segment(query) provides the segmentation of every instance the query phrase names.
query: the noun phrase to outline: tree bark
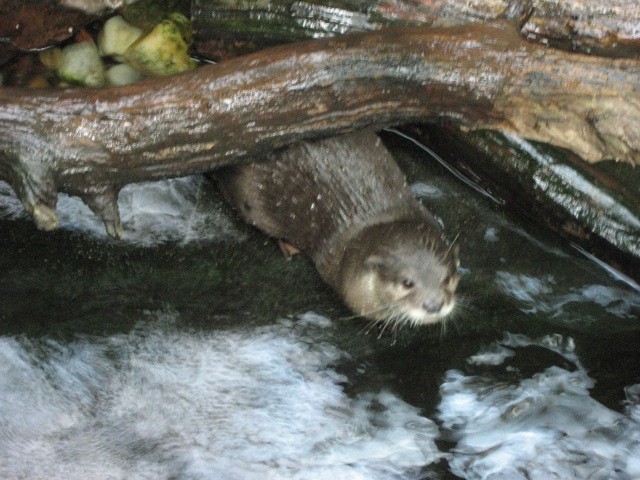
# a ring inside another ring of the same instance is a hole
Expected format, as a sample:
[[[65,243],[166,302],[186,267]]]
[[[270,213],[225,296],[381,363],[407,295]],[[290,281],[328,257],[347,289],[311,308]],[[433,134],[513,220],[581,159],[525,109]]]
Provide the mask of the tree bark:
[[[308,38],[317,38],[377,29],[389,25],[449,26],[496,20],[511,10],[525,7],[529,2],[530,14],[522,26],[522,33],[525,38],[570,51],[613,56],[640,57],[640,8],[636,0],[608,0],[604,2],[576,0],[476,0],[469,2],[446,0],[318,0],[307,1],[289,0],[249,0],[232,4],[224,0],[192,0],[192,19],[198,33],[197,44],[200,51],[217,53],[223,41],[225,54],[235,50],[244,53],[264,47],[265,43],[282,43]]]
[[[445,121],[469,129],[484,128],[497,129],[571,149],[584,158],[593,161],[608,158],[640,162],[640,62],[630,59],[607,59],[564,52],[525,42],[512,22],[500,21],[449,28],[393,28],[273,48],[173,77],[116,89],[47,91],[0,88],[0,176],[10,182],[41,229],[56,227],[55,203],[58,190],[80,196],[103,220],[110,235],[121,236],[116,200],[119,189],[126,183],[204,172],[223,164],[247,159],[300,140],[334,134],[365,126],[381,126],[417,121]]]

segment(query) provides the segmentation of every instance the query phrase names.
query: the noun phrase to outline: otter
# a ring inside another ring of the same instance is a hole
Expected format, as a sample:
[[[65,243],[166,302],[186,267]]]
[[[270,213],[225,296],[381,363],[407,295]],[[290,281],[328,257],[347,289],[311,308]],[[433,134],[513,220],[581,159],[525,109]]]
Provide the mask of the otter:
[[[459,280],[457,249],[452,249],[444,238],[439,222],[413,195],[400,168],[375,132],[367,130],[311,141],[304,141],[250,163],[226,167],[215,173],[224,198],[250,223],[271,236],[285,241],[311,257],[321,277],[340,294],[347,306],[359,316],[396,325],[408,322],[415,325],[436,323],[453,311],[455,300],[454,294]]]

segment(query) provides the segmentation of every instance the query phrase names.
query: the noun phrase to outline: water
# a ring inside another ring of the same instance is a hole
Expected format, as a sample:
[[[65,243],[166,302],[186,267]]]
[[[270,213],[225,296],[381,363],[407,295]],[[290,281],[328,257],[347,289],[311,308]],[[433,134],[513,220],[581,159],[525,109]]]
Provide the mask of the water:
[[[477,372],[466,374],[456,370],[449,370],[441,387],[442,403],[438,406],[443,427],[451,429],[458,442],[450,466],[452,471],[466,478],[524,479],[533,478],[640,478],[640,427],[632,410],[638,406],[627,394],[627,412],[619,413],[605,407],[590,396],[589,391],[595,384],[575,354],[573,341],[557,335],[534,341],[524,336],[506,335],[489,353],[485,351],[468,359],[471,365],[502,365],[508,357],[529,354],[525,347],[538,347],[559,354],[563,366],[553,365],[527,378],[518,378],[516,360],[493,373]],[[634,392],[638,385],[631,387]]]
[[[229,219],[213,206],[208,192],[209,188],[204,177],[194,176],[158,182],[126,185],[120,193],[118,202],[126,241],[145,246],[151,246],[173,241],[185,244],[193,241],[242,240],[242,233],[234,228]],[[79,198],[60,194],[57,207],[60,229],[85,233],[90,237],[106,239],[106,233],[102,223]],[[0,218],[19,219],[27,217],[23,207],[7,184],[0,181]]]
[[[438,428],[414,408],[387,391],[370,392],[349,398],[340,385],[348,380],[331,367],[344,353],[326,341],[325,329],[331,329],[331,322],[312,314],[302,315],[297,322],[283,321],[266,327],[219,332],[186,332],[175,329],[176,312],[150,312],[134,330],[126,334],[62,344],[57,342],[21,341],[7,338],[0,342],[0,358],[4,367],[0,409],[3,420],[1,477],[56,478],[326,478],[335,474],[342,478],[398,478],[399,472],[410,472],[441,457],[433,441]]]
[[[126,241],[107,240],[93,215],[74,199],[60,198],[59,212],[63,229],[50,233],[35,231],[6,185],[0,187],[0,478],[195,479],[411,479],[640,478],[640,291],[555,238],[519,220],[429,162],[413,146],[388,137],[398,159],[415,183],[414,192],[428,201],[462,251],[460,306],[446,325],[381,333],[350,315],[304,257],[285,262],[273,242],[238,222],[203,179],[196,177],[128,187],[120,198]]]

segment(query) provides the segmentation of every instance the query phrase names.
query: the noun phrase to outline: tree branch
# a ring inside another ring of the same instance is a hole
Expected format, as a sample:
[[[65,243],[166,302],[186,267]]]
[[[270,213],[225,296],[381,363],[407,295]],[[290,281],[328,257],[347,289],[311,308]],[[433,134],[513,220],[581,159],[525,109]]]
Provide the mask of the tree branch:
[[[448,28],[395,28],[273,48],[178,76],[115,89],[46,91],[0,88],[0,175],[11,183],[40,228],[55,228],[56,192],[61,191],[82,197],[104,221],[109,232],[116,237],[121,231],[115,203],[119,189],[128,183],[208,171],[220,165],[253,157],[300,140],[333,134],[368,125],[379,126],[416,121],[447,121],[469,129],[493,128],[572,149],[588,161],[612,158],[639,163],[640,143],[640,62],[628,59],[613,60],[566,53],[525,42],[511,23],[501,21]]]
[[[217,51],[220,41],[230,40],[225,46],[225,53],[236,48],[245,51],[251,48],[262,48],[266,42],[285,42],[375,29],[391,25],[417,25],[436,27],[464,25],[474,22],[487,22],[506,17],[515,18],[512,14],[527,13],[521,29],[522,35],[526,38],[567,50],[609,56],[638,58],[640,13],[636,0],[608,0],[604,2],[577,0],[478,0],[471,1],[439,0],[362,0],[355,2],[348,0],[248,0],[232,3],[219,0],[192,0],[192,19],[196,28],[198,50],[206,52]]]

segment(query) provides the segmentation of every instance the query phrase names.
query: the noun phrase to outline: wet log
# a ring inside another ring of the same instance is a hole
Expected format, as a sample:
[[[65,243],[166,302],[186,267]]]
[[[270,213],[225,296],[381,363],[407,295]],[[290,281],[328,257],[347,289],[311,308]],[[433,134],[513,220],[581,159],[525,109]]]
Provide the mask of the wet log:
[[[467,132],[431,124],[411,129],[411,134],[418,137],[450,163],[463,170],[506,201],[506,206],[527,216],[532,225],[552,230],[587,251],[635,279],[640,279],[640,198],[616,182],[616,172],[605,175],[569,152],[515,138],[506,137],[497,132]],[[304,38],[328,37],[349,32],[374,30],[392,24],[450,25],[491,20],[502,15],[509,2],[490,0],[468,3],[437,0],[428,2],[365,0],[357,2],[342,0],[302,2],[289,0],[251,1],[233,4],[219,0],[192,0],[192,17],[197,33],[197,45],[201,53],[219,59],[229,58],[241,52],[255,51],[270,43],[282,43]],[[640,58],[639,23],[640,7],[627,1],[610,2],[605,6],[592,2],[570,2],[533,1],[534,8],[522,26],[522,33],[527,39],[566,50],[613,56]],[[629,177],[628,165],[614,164],[612,168]]]
[[[315,0],[309,1],[287,0],[251,0],[231,3],[224,0],[192,0],[192,19],[196,28],[198,49],[204,54],[219,57],[233,53],[249,53],[270,44],[290,42],[308,38],[321,38],[341,34],[372,30],[391,25],[449,26],[496,20],[501,17],[510,9],[523,7],[524,0],[476,0],[472,2],[445,0]],[[530,14],[522,26],[522,33],[525,38],[566,50],[598,55],[640,57],[640,8],[635,0],[609,0],[605,2],[574,0],[532,0]]]
[[[99,90],[40,91],[0,88],[0,177],[9,181],[40,228],[51,229],[57,225],[55,210],[57,191],[79,196],[102,218],[111,236],[122,235],[116,201],[118,190],[127,183],[205,172],[218,166],[255,157],[291,143],[372,125],[378,127],[415,121],[449,122],[467,129],[490,128],[564,147],[591,161],[608,158],[640,163],[640,62],[630,59],[612,60],[564,52],[525,42],[511,21],[447,28],[395,28],[277,47],[166,79],[146,81],[133,86]]]

